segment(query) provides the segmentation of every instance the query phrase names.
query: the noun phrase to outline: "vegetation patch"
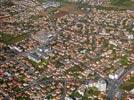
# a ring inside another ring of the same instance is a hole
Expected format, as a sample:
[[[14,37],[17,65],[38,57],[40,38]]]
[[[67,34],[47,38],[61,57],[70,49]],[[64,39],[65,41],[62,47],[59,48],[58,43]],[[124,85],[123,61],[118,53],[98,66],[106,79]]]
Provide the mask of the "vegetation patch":
[[[14,35],[1,32],[0,33],[0,42],[1,42],[8,45],[16,43],[21,41],[25,39],[28,35],[27,33],[23,33],[23,34],[16,36]]]
[[[121,83],[120,89],[128,91],[131,91],[134,87],[134,77],[131,77],[129,80],[122,84]]]
[[[43,71],[41,70],[47,68],[48,62],[44,59],[41,60],[41,62],[37,63],[27,58],[26,59],[31,65],[32,63],[32,66],[36,69],[40,71]]]
[[[86,89],[83,96],[78,91],[73,92],[70,96],[71,98],[80,98],[80,100],[93,100],[93,98],[90,97],[98,96],[100,93],[96,87],[90,87]],[[95,99],[95,98],[94,99]]]
[[[133,7],[134,7],[134,1],[130,0],[111,0],[111,4],[115,6],[130,7],[128,8]]]

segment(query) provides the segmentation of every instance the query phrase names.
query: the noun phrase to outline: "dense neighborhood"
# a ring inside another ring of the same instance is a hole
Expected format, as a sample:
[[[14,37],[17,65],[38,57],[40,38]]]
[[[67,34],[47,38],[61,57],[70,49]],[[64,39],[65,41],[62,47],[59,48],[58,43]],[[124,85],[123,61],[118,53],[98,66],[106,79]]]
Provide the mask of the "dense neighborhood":
[[[134,98],[134,35],[134,1],[132,0],[95,0],[1,0],[0,13],[0,100],[133,100]]]

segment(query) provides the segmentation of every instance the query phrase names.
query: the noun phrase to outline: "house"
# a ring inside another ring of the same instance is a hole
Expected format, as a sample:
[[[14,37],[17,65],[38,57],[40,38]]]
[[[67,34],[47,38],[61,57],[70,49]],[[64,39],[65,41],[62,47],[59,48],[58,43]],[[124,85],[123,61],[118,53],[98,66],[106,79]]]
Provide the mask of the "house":
[[[111,44],[115,46],[117,46],[119,45],[115,42],[117,41],[109,40],[109,44]]]
[[[134,94],[134,87],[130,92],[130,93]]]

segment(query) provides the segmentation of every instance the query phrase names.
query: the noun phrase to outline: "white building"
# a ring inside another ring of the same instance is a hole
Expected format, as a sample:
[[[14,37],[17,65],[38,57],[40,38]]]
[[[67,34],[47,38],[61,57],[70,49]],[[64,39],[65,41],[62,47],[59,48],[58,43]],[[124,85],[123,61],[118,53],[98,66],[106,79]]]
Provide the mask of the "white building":
[[[107,85],[105,81],[104,80],[100,80],[96,82],[92,82],[88,84],[88,87],[95,87],[99,89],[97,90],[104,92],[102,91],[106,91],[106,85]]]
[[[83,96],[86,88],[92,87],[96,87],[99,91],[104,92],[106,91],[106,87],[107,85],[105,81],[101,79],[101,80],[95,82],[95,81],[88,82],[90,83],[87,85],[81,85],[78,90],[79,93]]]
[[[19,47],[13,46],[9,46],[10,49],[13,49],[19,52],[22,52],[24,50]]]
[[[78,2],[87,3],[91,5],[100,5],[108,2],[110,0],[67,0],[65,1],[72,2]]]
[[[111,79],[115,79],[115,78],[114,74],[109,74],[109,78]]]
[[[38,48],[37,48],[39,56],[40,55],[41,55],[45,53],[51,52],[51,47],[49,46],[43,46],[45,45],[42,46]]]
[[[131,35],[127,35],[127,37],[129,40],[134,39],[134,37],[131,33]]]
[[[111,44],[115,46],[118,46],[116,42],[117,41],[109,40],[109,44]]]
[[[106,91],[106,85],[107,85],[105,81],[103,80],[99,80],[96,84],[96,86],[94,87],[98,88],[99,91]]]
[[[130,93],[134,94],[134,87],[130,92]]]
[[[112,79],[117,79],[123,74],[124,70],[124,68],[121,68],[119,69],[112,74],[109,74],[109,78]]]

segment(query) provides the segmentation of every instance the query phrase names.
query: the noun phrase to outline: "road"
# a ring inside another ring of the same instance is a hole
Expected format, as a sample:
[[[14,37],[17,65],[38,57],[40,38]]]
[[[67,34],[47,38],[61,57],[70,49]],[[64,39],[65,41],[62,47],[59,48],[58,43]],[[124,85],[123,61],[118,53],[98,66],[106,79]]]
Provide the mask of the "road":
[[[116,80],[112,80],[108,79],[107,95],[108,99],[109,100],[114,100],[115,95],[117,92],[118,90],[119,92],[119,87],[123,82],[124,77],[132,71],[134,71],[134,67],[129,67],[131,68],[126,69],[124,73],[120,76],[120,78]]]

